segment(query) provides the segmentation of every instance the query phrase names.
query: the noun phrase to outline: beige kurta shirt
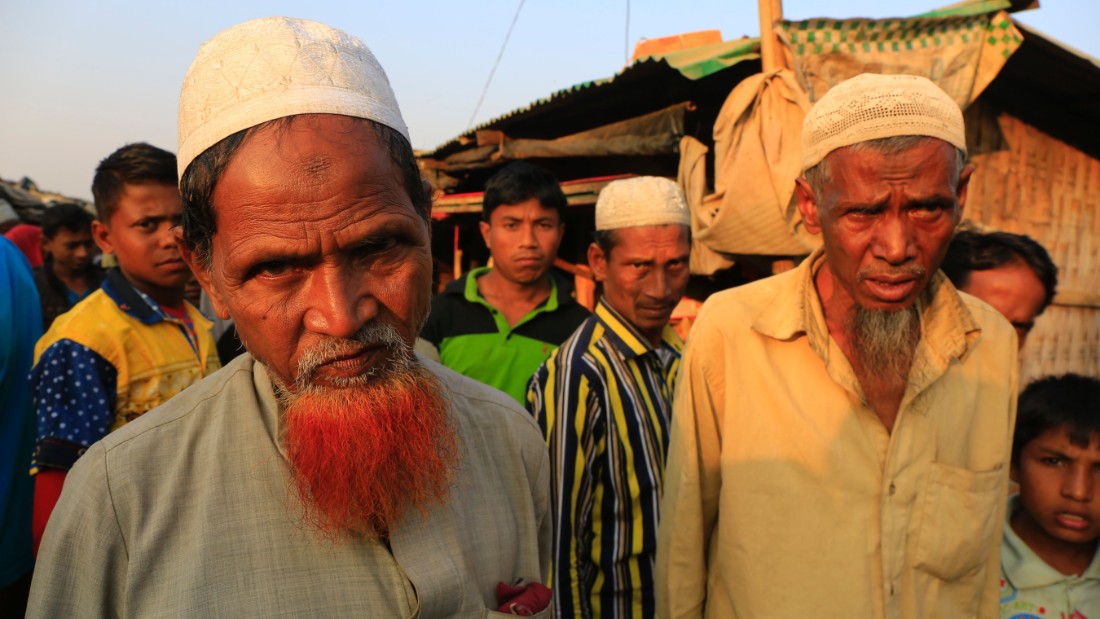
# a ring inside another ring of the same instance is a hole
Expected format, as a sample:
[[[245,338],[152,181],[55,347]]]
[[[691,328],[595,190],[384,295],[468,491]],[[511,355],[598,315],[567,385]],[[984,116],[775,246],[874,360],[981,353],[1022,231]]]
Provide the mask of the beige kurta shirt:
[[[495,615],[497,582],[544,581],[548,566],[550,534],[548,458],[540,432],[530,417],[507,396],[430,362],[424,362],[446,385],[463,454],[450,500],[424,517],[415,512],[392,531],[389,544],[368,540],[326,542],[301,525],[301,513],[288,489],[289,473],[279,442],[278,408],[266,370],[246,354],[217,373],[93,446],[66,478],[65,489],[46,530],[33,581],[29,617],[477,617]]]
[[[984,303],[958,293],[939,272],[918,302],[922,331],[907,387],[892,434],[864,401],[859,383],[843,352],[829,335],[812,278],[823,262],[820,249],[795,270],[712,296],[702,308],[686,350],[674,411],[657,558],[659,615],[724,619],[843,618],[959,619],[997,617],[1000,544],[1016,398],[1016,339],[1007,321]]]

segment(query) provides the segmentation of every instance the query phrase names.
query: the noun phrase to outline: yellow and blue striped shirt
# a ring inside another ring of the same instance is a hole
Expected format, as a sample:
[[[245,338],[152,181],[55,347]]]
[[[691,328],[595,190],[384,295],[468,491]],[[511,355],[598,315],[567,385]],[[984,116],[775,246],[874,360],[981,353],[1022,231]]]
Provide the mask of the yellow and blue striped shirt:
[[[654,617],[654,562],[663,470],[666,456],[673,389],[683,347],[681,339],[666,325],[660,347],[656,349],[602,299],[591,317],[541,366],[530,382],[526,404],[544,432],[549,447],[554,521],[553,564],[551,582],[558,617]]]

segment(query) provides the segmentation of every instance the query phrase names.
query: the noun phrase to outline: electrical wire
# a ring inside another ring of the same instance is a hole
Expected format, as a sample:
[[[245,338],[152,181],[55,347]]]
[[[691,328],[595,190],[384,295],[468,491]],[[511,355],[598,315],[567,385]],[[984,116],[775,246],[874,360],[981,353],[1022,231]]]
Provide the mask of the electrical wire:
[[[520,0],[518,7],[503,42],[495,62],[491,70],[478,102],[468,122],[467,131],[469,131],[473,126],[474,121],[484,101],[485,97],[493,78],[502,58],[503,54],[517,22],[525,0]]]
[[[624,66],[630,62],[630,38],[629,34],[630,24],[630,0],[626,0],[626,17],[625,24],[624,47]]]

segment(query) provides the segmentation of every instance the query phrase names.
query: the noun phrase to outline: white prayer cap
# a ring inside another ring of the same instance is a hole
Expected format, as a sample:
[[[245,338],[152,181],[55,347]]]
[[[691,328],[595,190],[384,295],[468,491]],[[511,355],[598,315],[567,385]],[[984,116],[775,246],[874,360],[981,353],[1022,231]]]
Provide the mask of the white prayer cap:
[[[926,136],[941,139],[966,152],[965,131],[961,109],[945,92],[927,78],[911,75],[885,75],[865,73],[847,80],[830,89],[810,110],[804,119],[802,133],[802,171],[807,170],[818,164],[833,150],[871,140],[900,136]]]
[[[395,130],[409,140],[409,134],[384,71],[370,50],[357,38],[318,22],[282,17],[269,17],[249,21],[221,32],[201,47],[185,78],[180,95],[178,173],[181,178],[188,165],[205,150],[234,133],[274,119],[300,114],[329,113],[373,120]]]
[[[666,178],[645,176],[613,181],[600,190],[595,209],[596,231],[611,230],[630,227],[671,224],[690,225],[690,215],[686,199],[682,191],[676,183]]]

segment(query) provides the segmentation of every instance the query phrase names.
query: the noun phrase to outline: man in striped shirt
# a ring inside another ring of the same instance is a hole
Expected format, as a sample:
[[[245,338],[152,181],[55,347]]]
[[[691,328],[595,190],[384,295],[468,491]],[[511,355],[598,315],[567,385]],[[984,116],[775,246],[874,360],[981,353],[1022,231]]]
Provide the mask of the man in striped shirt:
[[[596,241],[589,247],[588,262],[604,291],[593,315],[541,366],[530,383],[527,404],[547,438],[550,452],[554,528],[552,584],[557,615],[565,617],[651,617],[655,614],[654,569],[659,503],[667,447],[672,395],[683,343],[667,323],[687,284],[690,241],[689,213],[685,198],[675,183],[664,178],[642,177],[612,182],[601,192],[596,207]]]

